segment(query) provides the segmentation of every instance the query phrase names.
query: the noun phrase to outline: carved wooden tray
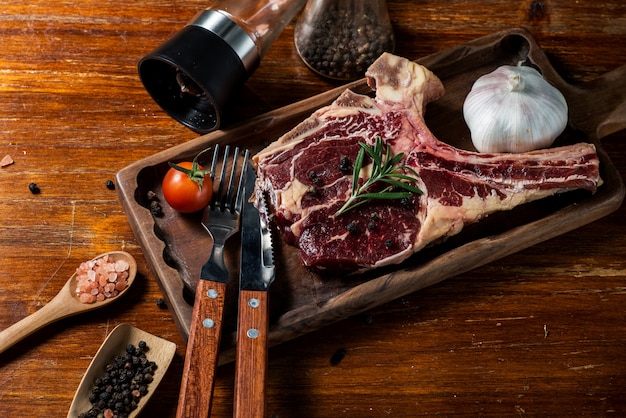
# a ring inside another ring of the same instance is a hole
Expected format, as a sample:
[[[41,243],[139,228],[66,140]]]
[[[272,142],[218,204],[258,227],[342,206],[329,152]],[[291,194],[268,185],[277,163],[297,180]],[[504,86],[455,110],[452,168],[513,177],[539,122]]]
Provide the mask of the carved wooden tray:
[[[300,265],[297,249],[278,242],[277,248],[277,278],[270,290],[270,345],[275,345],[493,261],[596,220],[616,210],[624,199],[624,187],[621,177],[600,145],[600,138],[626,128],[626,66],[621,67],[586,85],[574,86],[567,83],[556,73],[542,50],[527,30],[512,29],[478,39],[472,42],[422,58],[418,62],[432,70],[443,82],[446,89],[445,96],[427,107],[426,122],[438,138],[460,148],[472,149],[470,137],[462,116],[462,104],[474,81],[480,76],[502,65],[527,60],[564,94],[570,107],[570,125],[556,143],[561,144],[588,141],[597,145],[601,162],[601,175],[605,182],[593,196],[587,192],[572,192],[521,206],[510,212],[492,215],[478,223],[467,227],[458,235],[441,244],[420,252],[401,265],[351,277],[315,273]],[[152,191],[161,197],[160,181],[168,167],[167,162],[188,159],[214,143],[235,144],[258,151],[290,129],[318,108],[331,102],[347,87],[361,93],[369,92],[364,80],[360,80],[260,116],[226,131],[217,131],[159,153],[126,167],[117,174],[118,192],[132,228],[148,262],[162,289],[172,314],[183,337],[188,337],[193,295],[201,266],[208,258],[212,241],[200,224],[198,215],[182,216],[163,205],[163,217],[153,217],[148,208],[147,192]],[[233,360],[237,306],[238,238],[233,238],[226,248],[231,277],[224,322],[221,362]]]

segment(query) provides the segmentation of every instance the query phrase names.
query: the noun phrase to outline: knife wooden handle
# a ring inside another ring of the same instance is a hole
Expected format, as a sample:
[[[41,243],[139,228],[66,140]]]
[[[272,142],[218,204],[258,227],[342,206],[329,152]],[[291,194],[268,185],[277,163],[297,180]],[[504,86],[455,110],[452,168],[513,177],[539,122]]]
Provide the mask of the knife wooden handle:
[[[269,295],[267,291],[257,291],[241,290],[239,297],[239,309],[236,357],[236,370],[234,392],[234,418],[261,418],[265,416],[267,360]]]
[[[206,418],[210,414],[214,385],[214,377],[217,365],[219,347],[220,343],[223,314],[227,284],[205,280],[198,280],[185,359],[177,410],[176,418]]]

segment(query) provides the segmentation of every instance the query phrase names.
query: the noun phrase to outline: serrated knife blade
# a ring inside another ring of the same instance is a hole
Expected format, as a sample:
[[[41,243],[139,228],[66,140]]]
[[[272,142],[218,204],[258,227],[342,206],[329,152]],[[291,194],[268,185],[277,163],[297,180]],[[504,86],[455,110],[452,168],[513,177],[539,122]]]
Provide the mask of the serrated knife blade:
[[[244,203],[241,226],[241,265],[239,290],[247,290],[266,291],[274,280],[275,272],[271,233],[267,218],[267,211],[263,195],[259,195],[259,206],[262,212],[253,204],[254,195],[254,189],[249,190],[249,185],[255,185],[256,175],[253,169],[249,169],[246,181],[245,195],[247,199]]]
[[[259,195],[258,203],[261,213],[254,204],[254,185],[256,181],[256,175],[253,169],[249,168],[247,173],[245,195],[247,199],[242,212],[241,235],[241,255],[238,324],[237,336],[234,414],[236,418],[265,416],[265,386],[267,371],[267,351],[269,320],[269,288],[275,277],[274,258],[271,233],[268,222],[267,209],[263,196]]]

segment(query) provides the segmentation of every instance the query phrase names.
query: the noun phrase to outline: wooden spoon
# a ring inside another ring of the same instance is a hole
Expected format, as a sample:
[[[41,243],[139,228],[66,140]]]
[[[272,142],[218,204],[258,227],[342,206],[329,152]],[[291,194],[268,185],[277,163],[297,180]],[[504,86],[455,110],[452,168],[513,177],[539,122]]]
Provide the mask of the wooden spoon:
[[[89,400],[89,396],[95,380],[103,375],[106,367],[116,355],[124,354],[127,345],[132,344],[137,346],[141,340],[146,342],[148,349],[146,353],[147,359],[156,363],[157,367],[153,377],[153,381],[148,384],[148,393],[140,398],[137,408],[128,415],[131,418],[139,414],[157,388],[172,360],[176,351],[176,344],[141,330],[128,324],[119,324],[107,337],[94,357],[79,385],[69,410],[67,417],[74,418],[89,410],[92,406]]]
[[[55,297],[47,304],[37,311],[0,332],[0,353],[4,352],[8,348],[40,329],[49,324],[58,320],[74,315],[103,307],[119,299],[131,286],[136,276],[137,266],[135,259],[128,253],[121,251],[114,251],[112,252],[104,253],[94,258],[94,260],[107,255],[111,256],[115,261],[122,259],[127,261],[129,265],[129,275],[127,279],[127,287],[116,296],[102,301],[91,303],[82,303],[78,298],[75,291],[76,287],[76,273],[71,277]]]

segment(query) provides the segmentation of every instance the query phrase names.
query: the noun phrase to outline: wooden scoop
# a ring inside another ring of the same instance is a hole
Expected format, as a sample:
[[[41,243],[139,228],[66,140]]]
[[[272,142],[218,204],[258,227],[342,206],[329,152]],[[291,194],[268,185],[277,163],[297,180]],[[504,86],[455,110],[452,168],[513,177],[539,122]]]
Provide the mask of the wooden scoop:
[[[85,303],[81,302],[76,294],[76,273],[70,278],[61,290],[50,302],[40,309],[4,330],[0,334],[0,353],[38,330],[51,323],[64,318],[81,313],[106,306],[118,299],[125,293],[132,284],[136,276],[137,266],[135,259],[128,253],[121,251],[115,251],[102,254],[94,258],[94,260],[107,255],[111,256],[113,260],[124,260],[128,262],[129,266],[129,275],[127,279],[127,287],[121,291],[117,296],[93,303]]]
[[[75,418],[92,407],[89,397],[95,380],[103,375],[106,367],[113,359],[117,355],[123,354],[128,344],[138,345],[141,340],[146,342],[148,349],[146,355],[149,361],[154,361],[157,367],[152,380],[148,386],[148,393],[140,398],[137,408],[130,413],[127,417],[132,418],[138,415],[147,403],[165,374],[176,352],[176,344],[127,324],[119,324],[108,336],[100,347],[86,371],[80,383],[68,412],[68,418]]]

